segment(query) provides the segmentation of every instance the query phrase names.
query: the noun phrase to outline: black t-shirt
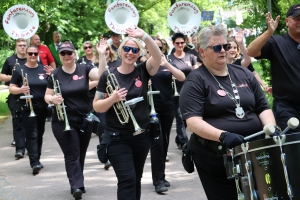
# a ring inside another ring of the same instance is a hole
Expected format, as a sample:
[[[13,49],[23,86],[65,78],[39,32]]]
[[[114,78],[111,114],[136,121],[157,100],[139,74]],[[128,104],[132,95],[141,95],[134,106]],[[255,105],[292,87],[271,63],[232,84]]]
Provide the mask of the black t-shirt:
[[[152,86],[152,90],[155,91],[160,91],[160,93],[158,94],[153,94],[153,98],[155,109],[157,113],[173,110],[174,103],[173,99],[174,91],[173,93],[172,82],[172,73],[166,68],[162,66],[160,66],[157,72],[154,76],[151,77]]]
[[[118,58],[117,59],[117,60],[110,62],[109,62],[106,64],[110,67],[108,68],[113,68],[121,66],[122,60]]]
[[[85,56],[83,56],[79,58],[76,62],[76,63],[81,64],[83,60],[85,60],[83,61],[87,64],[90,64],[94,66],[95,65],[92,61],[92,60],[87,59],[87,57]]]
[[[78,117],[87,115],[92,109],[92,104],[89,97],[88,93],[89,89],[89,72],[93,69],[93,65],[86,65],[84,68],[82,65],[76,64],[76,70],[71,74],[64,72],[61,67],[56,69],[51,73],[54,74],[54,79],[59,81],[61,92],[66,108],[67,115],[69,120],[76,121]],[[50,76],[47,87],[53,90],[53,82]],[[56,113],[53,116],[54,120],[58,120]]]
[[[189,50],[187,53],[193,54],[196,58],[197,60],[197,62],[202,63],[203,63],[200,57],[198,51],[197,53],[195,49],[191,49],[193,50]]]
[[[6,59],[3,65],[1,72],[1,74],[12,75],[12,71],[14,68],[14,64],[15,66],[16,60],[20,65],[20,66],[25,64],[27,60],[26,58],[18,58],[16,54],[15,54],[11,56]],[[5,85],[9,86],[10,82],[10,81],[6,82],[5,81]]]
[[[282,35],[273,35],[266,43],[261,50],[261,56],[255,59],[260,59],[264,58],[270,60],[271,64],[272,88],[273,88],[272,92],[275,99],[277,99],[296,104],[300,104],[300,96],[298,92],[296,92],[300,87],[300,63],[299,65],[300,52],[297,48],[298,43],[290,37],[288,33]]]
[[[112,44],[111,43],[111,48],[116,54],[117,56],[118,54],[118,48],[116,47]]]
[[[11,80],[11,84],[14,84],[20,87],[23,85],[22,73],[21,70],[23,70],[23,73],[25,77],[27,73],[28,84],[30,88],[30,94],[34,97],[31,99],[33,107],[39,108],[43,108],[47,107],[47,103],[45,102],[44,97],[47,86],[47,82],[48,76],[44,70],[44,66],[40,64],[35,68],[30,68],[26,67],[28,66],[22,65],[17,69],[13,75]],[[19,101],[23,103],[25,104],[27,100],[23,99]],[[22,95],[19,96],[23,96],[23,93]]]
[[[197,61],[194,55],[187,53],[184,54],[186,55],[182,58],[176,58],[174,54],[170,54],[168,57],[169,60],[176,65],[178,69],[182,71],[185,75],[187,77],[190,72],[193,71],[193,66],[196,65],[197,65]],[[176,85],[178,92],[180,92],[182,87],[184,83],[185,82],[180,82],[176,80]]]
[[[119,68],[111,68],[109,73],[113,73],[116,77],[121,88],[126,88],[128,91],[126,98],[126,100],[130,100],[139,97],[143,97],[144,100],[130,106],[133,114],[137,122],[142,129],[148,128],[149,122],[149,105],[147,99],[148,83],[150,76],[146,68],[146,62],[145,62],[135,67],[134,71],[128,74],[121,74],[117,69]],[[117,131],[121,133],[131,134],[135,133],[133,124],[131,118],[127,124],[123,125],[120,123],[112,106],[106,113],[106,129],[113,131]],[[108,71],[105,71],[100,78],[99,83],[96,90],[101,92],[106,93]]]
[[[179,98],[180,107],[183,119],[187,119],[191,117],[198,116],[202,117],[205,122],[219,129],[239,134],[245,136],[250,135],[262,130],[262,125],[258,116],[262,111],[269,109],[268,103],[260,87],[253,74],[244,67],[228,64],[227,66],[233,83],[236,84],[240,98],[240,106],[244,109],[245,115],[243,119],[237,118],[235,112],[236,105],[234,103],[229,97],[228,95],[224,96],[219,96],[217,92],[220,88],[218,83],[212,76],[206,67],[202,66],[189,74],[180,94],[180,100]],[[228,75],[226,76],[214,76],[226,90],[233,95],[233,91],[230,80]],[[193,137],[191,137],[191,149],[194,151],[198,151],[199,142]]]
[[[242,60],[244,60],[240,58],[233,61],[235,62],[231,63],[237,65],[242,66],[241,63]],[[252,63],[250,63],[247,68],[249,71],[254,72],[255,71],[253,66]]]

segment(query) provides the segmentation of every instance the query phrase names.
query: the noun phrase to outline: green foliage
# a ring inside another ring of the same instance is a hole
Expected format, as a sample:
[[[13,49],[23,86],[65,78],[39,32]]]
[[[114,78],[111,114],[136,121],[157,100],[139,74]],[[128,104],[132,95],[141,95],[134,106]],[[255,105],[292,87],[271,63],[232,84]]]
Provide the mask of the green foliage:
[[[2,116],[6,116],[10,114],[10,111],[7,105],[6,100],[7,97],[9,93],[8,91],[6,92],[0,92],[0,114],[1,112],[0,117]]]
[[[12,54],[13,56],[14,51],[6,49],[0,49],[0,71],[1,73],[2,67],[6,59],[7,58],[11,56]]]

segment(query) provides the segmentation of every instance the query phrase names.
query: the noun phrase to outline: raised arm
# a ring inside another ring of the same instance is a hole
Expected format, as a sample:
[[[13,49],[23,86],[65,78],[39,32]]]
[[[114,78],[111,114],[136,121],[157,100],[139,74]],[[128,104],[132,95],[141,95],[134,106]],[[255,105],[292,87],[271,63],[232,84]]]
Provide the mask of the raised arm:
[[[242,29],[235,35],[235,39],[237,43],[239,46],[241,52],[244,56],[244,57],[241,62],[241,65],[245,67],[248,67],[251,62],[251,58],[248,54],[247,56],[247,50],[243,41],[244,37],[244,35]]]
[[[167,68],[178,81],[183,82],[185,79],[186,78],[184,73],[183,72],[172,65],[167,61],[164,55],[163,54],[161,61],[161,66],[163,66]]]
[[[280,17],[281,16],[277,16],[275,22],[273,19],[270,13],[268,12],[266,15],[266,22],[268,26],[268,28],[262,35],[258,36],[255,40],[251,42],[247,48],[247,54],[252,57],[257,57],[261,55],[261,49],[273,34],[276,29],[277,28]]]
[[[99,43],[97,44],[96,48],[98,52],[99,56],[99,57],[98,74],[100,78],[101,76],[106,69],[105,68],[107,65],[107,63],[105,55],[106,49],[108,46],[107,41],[105,39],[101,39]]]

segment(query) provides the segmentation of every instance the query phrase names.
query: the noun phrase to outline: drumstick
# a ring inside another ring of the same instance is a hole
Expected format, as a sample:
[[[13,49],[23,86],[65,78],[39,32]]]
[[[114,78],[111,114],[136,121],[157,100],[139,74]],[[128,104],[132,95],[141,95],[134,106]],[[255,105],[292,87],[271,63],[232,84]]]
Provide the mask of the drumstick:
[[[288,130],[289,132],[289,129],[293,129],[297,128],[299,124],[299,120],[297,118],[293,117],[294,118],[290,118],[287,123],[288,126],[279,134],[281,135],[285,134]]]
[[[244,140],[248,140],[252,138],[260,135],[265,133],[267,135],[273,134],[275,131],[275,126],[271,124],[267,124],[269,125],[265,125],[263,129],[263,131],[258,132],[249,136],[245,137]]]

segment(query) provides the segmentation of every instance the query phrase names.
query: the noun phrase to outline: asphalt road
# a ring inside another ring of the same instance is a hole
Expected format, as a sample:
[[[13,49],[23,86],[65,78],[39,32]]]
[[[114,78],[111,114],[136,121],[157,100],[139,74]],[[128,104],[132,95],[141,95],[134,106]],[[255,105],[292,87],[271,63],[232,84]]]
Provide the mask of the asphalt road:
[[[0,200],[72,200],[73,198],[70,192],[70,188],[65,170],[63,154],[54,137],[49,122],[46,123],[46,130],[44,136],[44,141],[42,151],[41,162],[45,166],[38,175],[33,177],[27,154],[23,159],[17,160],[14,159],[15,148],[10,146],[12,139],[11,117],[4,124],[0,125]],[[162,195],[156,193],[152,181],[151,172],[150,153],[148,155],[144,169],[142,181],[142,191],[141,200],[147,200],[159,199],[168,200],[205,200],[206,198],[200,181],[197,173],[188,174],[183,168],[181,162],[181,152],[176,146],[174,140],[176,133],[174,128],[175,124],[173,124],[171,139],[168,156],[170,160],[166,165],[166,179],[170,182],[171,186],[168,191]],[[113,200],[117,199],[117,180],[113,168],[105,171],[104,165],[100,163],[96,155],[96,147],[98,143],[98,137],[93,133],[87,153],[84,172],[86,192],[83,196],[83,200]]]

